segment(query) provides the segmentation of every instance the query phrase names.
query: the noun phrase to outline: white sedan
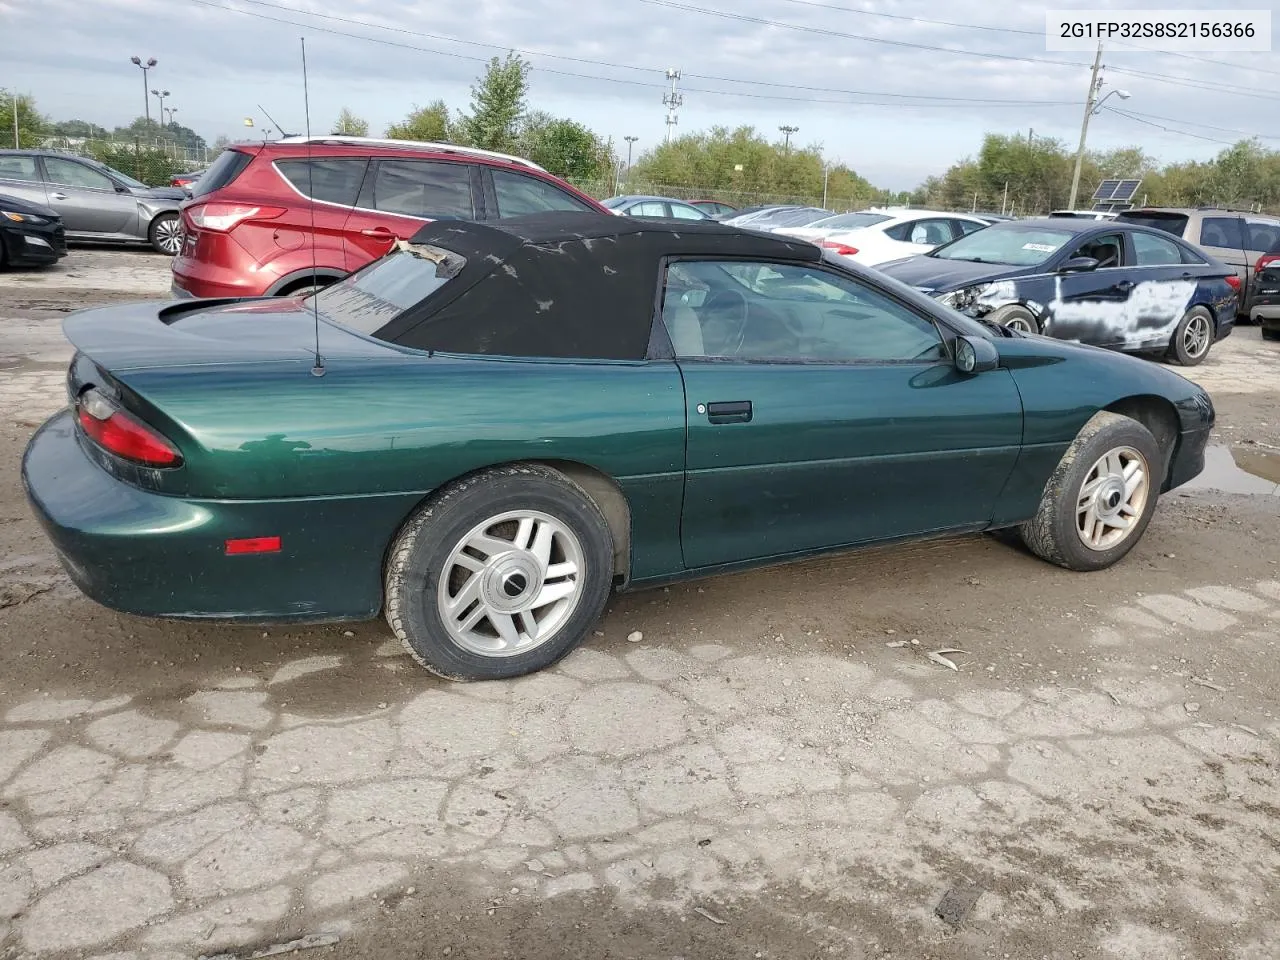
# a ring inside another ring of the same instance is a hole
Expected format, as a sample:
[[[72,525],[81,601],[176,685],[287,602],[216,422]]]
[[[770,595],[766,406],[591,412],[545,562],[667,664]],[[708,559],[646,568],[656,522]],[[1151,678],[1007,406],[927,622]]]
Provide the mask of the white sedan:
[[[810,240],[838,255],[869,266],[924,253],[961,236],[988,227],[988,222],[974,215],[922,210],[901,211],[865,211],[836,216],[813,223],[803,228],[782,228],[775,232]]]

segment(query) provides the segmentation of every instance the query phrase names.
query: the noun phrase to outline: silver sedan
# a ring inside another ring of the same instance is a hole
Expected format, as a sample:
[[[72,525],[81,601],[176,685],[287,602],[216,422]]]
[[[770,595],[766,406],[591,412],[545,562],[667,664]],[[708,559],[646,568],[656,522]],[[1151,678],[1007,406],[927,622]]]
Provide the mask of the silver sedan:
[[[181,228],[178,209],[186,194],[180,188],[168,187],[153,188],[92,159],[47,150],[0,150],[0,193],[50,207],[62,217],[68,240],[98,240],[148,244],[158,252],[175,256],[181,243]]]

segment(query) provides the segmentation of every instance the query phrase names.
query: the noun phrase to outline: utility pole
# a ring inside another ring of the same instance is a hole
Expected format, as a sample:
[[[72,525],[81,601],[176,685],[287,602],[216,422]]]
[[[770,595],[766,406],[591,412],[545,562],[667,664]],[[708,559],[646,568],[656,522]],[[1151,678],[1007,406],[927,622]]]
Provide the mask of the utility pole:
[[[828,201],[828,189],[830,166],[829,162],[824,159],[823,172],[823,194],[822,207],[826,210]]]
[[[1027,142],[1029,147],[1032,146],[1034,138],[1034,129],[1029,127],[1028,140]]]
[[[14,149],[20,149],[19,130],[18,94],[16,90],[12,91],[13,122]]]
[[[1101,64],[1102,44],[1099,40],[1092,68],[1091,77],[1084,111],[1078,148],[1075,156],[1073,177],[1068,209],[1075,210],[1082,165],[1085,148],[1089,119],[1095,107],[1097,95],[1101,86],[1099,73]]]
[[[139,56],[133,56],[129,61],[142,70],[144,93],[144,111],[149,127],[150,115],[149,111],[148,80],[147,76],[149,69],[157,65],[158,61],[154,58],[150,58],[144,63]]]
[[[1004,185],[1004,187],[1001,210],[1001,214],[1004,215],[1008,199],[1008,191],[1009,183],[1007,179]]]
[[[784,155],[789,155],[789,142],[791,134],[797,132],[799,128],[795,126],[783,125],[778,128],[780,132],[784,132]]]
[[[678,82],[681,75],[679,69],[671,68],[666,71],[666,77],[670,83],[670,90],[664,94],[663,103],[667,108],[666,126],[666,142],[668,145],[671,141],[673,127],[678,124],[678,111],[683,102],[683,96],[678,91]]]

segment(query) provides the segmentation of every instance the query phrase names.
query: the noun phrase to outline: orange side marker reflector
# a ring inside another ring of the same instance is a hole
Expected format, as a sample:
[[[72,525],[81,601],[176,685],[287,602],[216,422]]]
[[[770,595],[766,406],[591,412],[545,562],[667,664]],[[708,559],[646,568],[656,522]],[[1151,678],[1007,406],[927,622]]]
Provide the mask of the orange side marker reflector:
[[[277,536],[267,537],[230,539],[225,541],[225,549],[226,555],[237,555],[279,552],[281,548],[281,538]]]

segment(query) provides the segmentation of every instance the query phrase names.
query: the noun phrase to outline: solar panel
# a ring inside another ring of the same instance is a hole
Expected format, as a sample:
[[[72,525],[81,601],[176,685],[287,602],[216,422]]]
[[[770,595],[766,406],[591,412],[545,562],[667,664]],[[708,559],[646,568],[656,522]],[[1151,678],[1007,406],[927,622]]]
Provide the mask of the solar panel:
[[[1101,201],[1110,200],[1116,188],[1121,182],[1120,180],[1108,179],[1110,180],[1103,180],[1099,185],[1092,199]]]
[[[1133,198],[1142,182],[1142,179],[1108,179],[1102,181],[1095,192],[1092,199],[1102,202],[1109,201],[1127,202]]]
[[[1135,195],[1142,181],[1141,179],[1120,180],[1112,195],[1111,199],[1118,201],[1130,201]]]

